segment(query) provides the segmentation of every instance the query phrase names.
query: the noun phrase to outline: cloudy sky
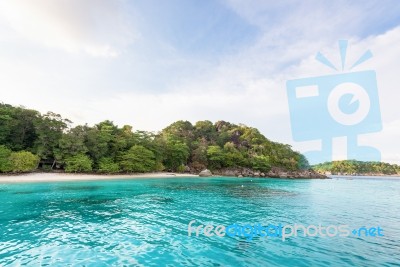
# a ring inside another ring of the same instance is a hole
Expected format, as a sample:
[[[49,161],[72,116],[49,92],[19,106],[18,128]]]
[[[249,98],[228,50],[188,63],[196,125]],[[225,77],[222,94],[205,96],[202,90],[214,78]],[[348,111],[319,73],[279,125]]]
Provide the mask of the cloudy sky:
[[[179,119],[195,122],[199,120],[224,120],[256,127],[270,139],[291,144],[294,148],[303,152],[319,146],[318,141],[305,143],[295,142],[292,136],[286,88],[286,80],[341,73],[325,66],[314,59],[319,50],[336,65],[341,66],[337,40],[349,40],[347,62],[353,62],[370,48],[374,57],[361,65],[356,70],[376,70],[383,128],[381,132],[359,136],[359,143],[377,147],[382,153],[382,161],[400,163],[400,113],[399,108],[400,60],[400,1],[308,1],[228,0],[224,1],[156,0],[117,1],[97,0],[16,0],[0,2],[0,102],[37,109],[42,112],[54,111],[78,124],[88,122],[90,125],[108,118],[119,125],[130,124],[136,129],[156,131]],[[345,157],[339,151],[335,158]]]

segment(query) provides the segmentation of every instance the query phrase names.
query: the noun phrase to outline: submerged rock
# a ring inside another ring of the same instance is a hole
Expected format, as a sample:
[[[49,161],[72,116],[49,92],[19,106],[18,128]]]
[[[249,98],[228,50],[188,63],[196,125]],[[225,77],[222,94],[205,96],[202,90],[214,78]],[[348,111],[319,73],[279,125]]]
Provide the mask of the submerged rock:
[[[199,173],[200,178],[201,177],[208,177],[212,176],[212,174],[210,170],[206,169],[202,171]]]

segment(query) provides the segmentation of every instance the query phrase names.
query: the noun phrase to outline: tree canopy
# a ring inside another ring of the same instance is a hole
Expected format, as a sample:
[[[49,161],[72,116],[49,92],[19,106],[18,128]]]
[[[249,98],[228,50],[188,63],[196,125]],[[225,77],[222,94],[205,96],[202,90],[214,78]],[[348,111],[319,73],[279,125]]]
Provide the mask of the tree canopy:
[[[51,112],[41,115],[38,111],[4,104],[0,104],[0,172],[25,171],[41,168],[50,169],[63,169],[69,172],[99,172],[103,173],[169,171],[182,171],[186,170],[199,171],[205,168],[214,170],[224,168],[250,168],[260,171],[269,171],[273,166],[289,171],[309,168],[307,159],[301,154],[295,151],[288,145],[271,141],[254,128],[241,124],[237,125],[223,120],[213,123],[209,121],[199,121],[194,124],[188,121],[177,121],[157,133],[138,130],[128,125],[119,127],[107,119],[93,126],[83,125],[71,126],[72,122],[58,114]],[[20,168],[15,166],[23,162],[30,167]]]

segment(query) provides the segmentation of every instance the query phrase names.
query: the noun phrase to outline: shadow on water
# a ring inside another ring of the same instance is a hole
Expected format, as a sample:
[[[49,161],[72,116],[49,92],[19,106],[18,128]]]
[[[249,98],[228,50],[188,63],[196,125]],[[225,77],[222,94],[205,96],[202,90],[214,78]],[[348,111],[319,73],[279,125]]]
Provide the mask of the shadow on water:
[[[94,191],[98,190],[102,188],[102,186],[92,185],[84,185],[86,186],[79,185],[81,186],[73,185],[67,185],[65,186],[61,186],[57,188],[57,190],[64,191]]]
[[[18,191],[12,192],[12,194],[17,195],[21,195],[38,194],[43,194],[51,192],[53,190],[47,189],[35,189],[37,190],[32,190]]]
[[[103,196],[93,196],[89,197],[71,198],[64,200],[64,203],[69,203],[83,205],[87,206],[94,205],[99,205],[110,204],[114,203],[117,198],[113,197]]]
[[[280,197],[282,196],[289,197],[298,195],[298,193],[286,190],[267,187],[261,184],[248,181],[244,181],[241,183],[234,182],[230,183],[225,182],[221,183],[200,183],[184,184],[180,183],[162,184],[158,184],[151,186],[158,189],[163,189],[169,191],[180,191],[178,192],[186,191],[188,192],[195,191],[203,193],[217,194],[221,194],[234,197],[245,198],[259,198]]]
[[[22,195],[33,194],[37,193],[37,191],[19,191],[11,193],[17,195]]]
[[[225,193],[229,195],[234,197],[249,198],[263,198],[280,197],[284,196],[285,197],[289,197],[298,195],[298,194],[290,191],[279,189],[275,189],[266,187],[250,186],[244,185],[246,186],[239,186],[235,186],[225,188],[227,189]]]

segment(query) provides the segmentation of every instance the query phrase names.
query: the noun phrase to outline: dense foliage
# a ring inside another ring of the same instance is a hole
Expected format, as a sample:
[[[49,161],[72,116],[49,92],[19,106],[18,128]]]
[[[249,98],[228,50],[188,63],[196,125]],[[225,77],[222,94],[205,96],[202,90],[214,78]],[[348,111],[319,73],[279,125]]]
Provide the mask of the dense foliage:
[[[92,171],[92,165],[93,165],[92,161],[89,157],[89,156],[82,154],[77,154],[79,155],[72,156],[65,159],[65,171],[68,172],[87,172]]]
[[[46,170],[57,169],[63,169],[68,172],[99,172],[103,173],[167,171],[199,171],[205,168],[215,169],[244,167],[266,172],[273,167],[277,167],[288,170],[308,169],[309,165],[304,156],[292,150],[290,146],[270,141],[254,128],[222,121],[214,123],[207,121],[199,121],[194,125],[187,121],[177,121],[158,133],[154,133],[142,131],[133,131],[131,126],[126,125],[121,128],[106,120],[93,126],[83,125],[72,127],[70,121],[52,112],[43,115],[36,111],[0,103],[0,172],[21,172],[30,171],[38,167]]]
[[[329,172],[333,174],[365,174],[370,175],[383,174],[387,175],[400,174],[400,167],[399,165],[380,162],[366,162],[351,160],[344,161],[339,161],[327,162],[323,163],[313,166],[313,169],[318,172],[323,173]]]
[[[30,152],[25,151],[13,152],[2,144],[0,147],[0,172],[14,172],[18,173],[23,172],[28,172],[36,169],[38,165],[39,161],[39,157],[35,155]]]

